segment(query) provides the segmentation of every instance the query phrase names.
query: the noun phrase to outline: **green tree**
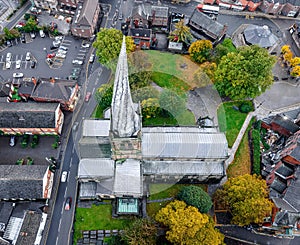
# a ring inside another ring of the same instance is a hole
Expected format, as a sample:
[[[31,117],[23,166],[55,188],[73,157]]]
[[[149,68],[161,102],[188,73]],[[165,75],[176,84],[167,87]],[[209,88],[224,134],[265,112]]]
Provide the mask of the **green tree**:
[[[236,52],[236,49],[233,44],[230,38],[225,38],[223,42],[217,45],[215,49],[214,50],[214,58],[217,63],[219,63],[222,57],[226,55],[231,52]]]
[[[174,244],[189,245],[216,244],[223,244],[223,236],[218,234],[216,237],[215,232],[219,232],[214,229],[213,225],[209,224],[210,220],[209,215],[200,213],[197,208],[191,206],[187,206],[185,202],[176,200],[170,203],[165,207],[159,210],[155,218],[159,222],[168,227],[169,230],[166,232],[166,236],[167,240]],[[210,243],[203,243],[204,241],[208,241],[208,237]]]
[[[178,199],[183,201],[188,205],[196,207],[202,213],[206,213],[210,210],[212,206],[212,202],[210,196],[200,187],[192,185],[188,186],[186,186],[179,192],[177,197]]]
[[[159,96],[159,91],[153,87],[151,86],[147,86],[149,87],[144,87],[133,90],[131,90],[132,98],[135,103],[139,102],[140,101],[146,100],[150,98],[156,98],[158,99],[160,95]]]
[[[4,27],[3,31],[7,40],[13,39],[14,37],[14,36],[7,27]]]
[[[174,91],[166,89],[164,89],[160,94],[159,100],[159,104],[162,110],[172,116],[175,117],[181,114],[186,108],[186,104],[185,100],[178,96]]]
[[[192,60],[198,63],[202,63],[206,61],[210,58],[213,46],[210,40],[199,40],[197,41],[192,43],[188,51]]]
[[[215,198],[222,203],[227,205],[233,216],[232,223],[239,225],[247,225],[253,223],[262,223],[264,218],[265,217],[271,214],[273,204],[268,198],[268,189],[265,181],[256,175],[251,175],[248,174],[228,179],[226,183],[224,184],[222,189],[217,190]]]
[[[97,89],[96,94],[96,98],[98,102],[99,105],[104,109],[105,109],[111,106],[113,91],[113,84],[103,84]]]
[[[126,244],[133,245],[138,245],[136,244],[143,245],[155,245],[156,243],[156,238],[157,228],[154,222],[148,219],[136,219],[130,226],[125,228],[124,232],[122,235],[122,240],[124,240]]]
[[[141,103],[142,110],[142,114],[144,118],[151,118],[156,116],[160,114],[161,110],[158,99],[156,98],[148,98],[150,99],[143,100]]]
[[[26,24],[23,28],[24,31],[26,32],[37,31],[38,29],[36,20],[32,17],[30,17],[26,23]]]
[[[114,29],[101,28],[100,32],[97,33],[97,37],[92,46],[96,48],[96,54],[98,58],[100,63],[105,65],[109,65],[109,62],[115,61],[113,62],[116,63],[116,59],[119,55],[123,38],[123,34],[120,30]],[[131,37],[127,36],[126,39],[126,45],[127,53],[134,51],[135,47],[133,40]]]
[[[214,78],[215,78],[215,86],[222,97],[223,96],[230,97],[231,99],[236,100],[250,98],[254,98],[262,93],[273,84],[272,68],[276,61],[275,57],[270,55],[266,49],[265,49],[255,45],[251,46],[239,47],[236,53],[231,52],[224,56],[222,58],[216,70]]]
[[[175,42],[180,42],[188,44],[190,43],[193,37],[192,36],[191,31],[190,33],[190,28],[184,24],[184,20],[180,20],[179,22],[175,24],[175,30],[171,32],[168,38],[172,41]]]

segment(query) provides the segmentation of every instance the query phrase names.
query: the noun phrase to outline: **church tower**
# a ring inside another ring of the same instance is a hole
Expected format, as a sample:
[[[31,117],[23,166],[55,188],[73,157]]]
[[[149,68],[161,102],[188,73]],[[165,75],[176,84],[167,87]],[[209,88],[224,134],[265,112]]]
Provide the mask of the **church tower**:
[[[131,158],[134,159],[141,159],[141,121],[140,110],[139,105],[133,103],[131,95],[128,77],[128,67],[126,49],[125,36],[123,36],[123,40],[116,70],[114,84],[113,94],[111,108],[111,120],[110,137],[112,149],[112,157],[114,160]]]

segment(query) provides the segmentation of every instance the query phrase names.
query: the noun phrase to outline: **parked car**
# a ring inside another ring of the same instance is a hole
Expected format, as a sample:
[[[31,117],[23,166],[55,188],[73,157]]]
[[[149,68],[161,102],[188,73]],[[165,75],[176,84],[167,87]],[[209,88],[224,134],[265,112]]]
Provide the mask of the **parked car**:
[[[11,61],[12,55],[11,53],[7,53],[6,57],[6,61]]]
[[[45,34],[43,30],[40,30],[39,33],[41,38],[44,38],[45,36]]]
[[[22,43],[26,43],[26,41],[25,34],[23,32],[21,35],[21,41]]]
[[[6,43],[7,46],[10,47],[12,46],[12,42],[9,40],[7,40]]]
[[[57,41],[55,40],[52,42],[53,46],[58,48],[61,42],[59,40]]]
[[[47,54],[47,58],[51,58],[50,59],[55,57],[57,55],[54,53],[49,53],[51,54]]]
[[[23,73],[13,73],[13,77],[16,78],[22,78],[24,76]]]
[[[64,46],[60,46],[60,49],[66,51],[68,50],[68,48]]]
[[[61,182],[66,182],[67,178],[67,171],[63,171],[61,177]]]
[[[96,55],[92,54],[91,55],[89,59],[89,62],[92,63],[94,62],[95,56]]]
[[[10,69],[11,67],[11,61],[6,61],[6,66],[5,64],[6,69]]]
[[[16,63],[16,69],[20,69],[21,65],[21,60],[17,60]]]
[[[66,55],[59,52],[57,52],[56,57],[59,58],[65,59],[66,57]]]
[[[11,136],[10,139],[10,143],[9,143],[11,147],[15,146],[15,136]]]
[[[36,62],[35,61],[31,61],[30,66],[31,68],[35,68]]]
[[[74,60],[73,59],[72,64],[76,64],[81,65],[83,64],[83,61],[81,60]]]
[[[88,43],[84,43],[80,46],[83,48],[89,48],[90,46],[90,44]]]
[[[33,40],[36,36],[34,32],[31,32],[30,35]]]
[[[85,97],[85,101],[88,102],[91,96],[91,92],[87,92]]]
[[[25,60],[26,58],[26,61],[29,61],[31,58],[31,54],[32,53],[28,52],[26,54]]]
[[[66,56],[67,53],[68,52],[64,50],[59,48],[58,51],[58,53],[65,54]]]
[[[65,210],[67,211],[70,210],[71,206],[72,198],[70,197],[69,196],[66,200],[65,206]]]
[[[78,127],[79,123],[80,122],[75,122],[73,125],[73,131],[76,131]]]

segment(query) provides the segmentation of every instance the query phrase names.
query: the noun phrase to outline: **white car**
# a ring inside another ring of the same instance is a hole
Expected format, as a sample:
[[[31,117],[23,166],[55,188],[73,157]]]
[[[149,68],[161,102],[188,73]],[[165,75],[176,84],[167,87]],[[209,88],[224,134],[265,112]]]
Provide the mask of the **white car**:
[[[61,177],[61,182],[66,182],[67,178],[67,171],[63,171]]]
[[[33,40],[36,36],[35,33],[31,32],[30,35]]]
[[[94,62],[95,56],[96,55],[92,54],[91,55],[89,59],[89,62],[92,63]]]
[[[21,65],[21,60],[17,60],[16,63],[16,69],[20,69]]]
[[[66,55],[59,52],[57,52],[56,57],[59,58],[64,58],[62,59],[66,58]]]
[[[58,53],[60,53],[66,55],[67,53],[67,51],[60,49],[58,49]]]
[[[31,53],[29,52],[26,53],[26,58],[25,56],[26,61],[29,61],[31,59],[30,55],[31,57]]]
[[[89,48],[90,46],[90,44],[89,43],[85,43],[80,46],[83,48]]]
[[[10,141],[10,145],[11,147],[15,146],[15,136],[11,136]]]
[[[76,64],[81,65],[83,64],[83,61],[81,60],[74,60],[73,59],[72,64]]]
[[[6,61],[6,66],[5,64],[6,69],[10,69],[11,67],[11,61]]]
[[[43,30],[40,30],[39,33],[41,38],[44,38],[45,36],[45,34]]]
[[[16,78],[22,78],[24,76],[23,73],[13,73],[13,77]]]
[[[11,53],[7,53],[6,57],[6,61],[11,61],[12,55]]]

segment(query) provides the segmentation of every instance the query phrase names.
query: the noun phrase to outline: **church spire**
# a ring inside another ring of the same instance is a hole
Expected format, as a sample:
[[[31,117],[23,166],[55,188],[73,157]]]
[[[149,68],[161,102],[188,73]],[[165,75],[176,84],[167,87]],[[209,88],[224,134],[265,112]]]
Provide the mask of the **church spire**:
[[[140,129],[140,118],[135,109],[132,99],[129,85],[128,74],[128,67],[126,49],[125,36],[123,36],[123,40],[121,50],[119,56],[117,67],[115,75],[113,94],[111,108],[111,129],[114,135],[118,137],[128,137],[135,136]]]

